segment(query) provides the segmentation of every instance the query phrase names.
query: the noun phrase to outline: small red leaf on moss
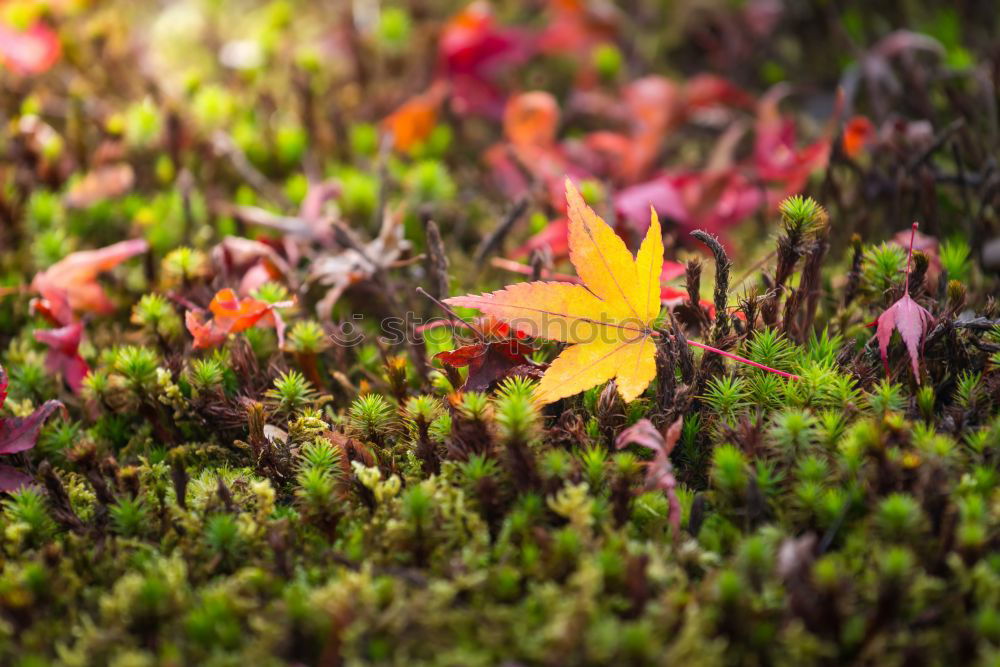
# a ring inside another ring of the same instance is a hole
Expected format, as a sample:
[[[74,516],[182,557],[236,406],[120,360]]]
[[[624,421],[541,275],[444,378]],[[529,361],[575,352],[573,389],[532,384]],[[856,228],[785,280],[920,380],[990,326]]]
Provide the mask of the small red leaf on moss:
[[[0,25],[0,61],[10,70],[19,74],[39,74],[51,68],[59,60],[61,48],[58,36],[53,29],[41,23],[37,23],[26,30],[21,31],[6,25]]]
[[[871,121],[865,116],[855,116],[848,120],[843,131],[842,142],[842,147],[846,155],[850,157],[857,157],[874,136],[874,127]]]
[[[11,417],[0,421],[0,455],[9,455],[30,449],[35,446],[40,428],[49,417],[57,410],[66,410],[60,400],[49,400],[42,405],[26,418]]]
[[[78,322],[60,328],[34,331],[34,336],[38,341],[46,344],[50,347],[46,360],[46,366],[50,372],[61,374],[74,393],[79,390],[85,377],[90,369],[87,363],[79,353],[79,346],[82,338],[83,324]]]
[[[214,347],[222,343],[229,334],[238,333],[259,324],[273,326],[277,333],[279,346],[284,346],[285,323],[276,309],[293,306],[294,301],[285,301],[272,304],[250,297],[239,298],[232,288],[224,288],[216,293],[209,305],[209,309],[215,318],[205,323],[202,312],[188,311],[185,316],[185,325],[194,338],[194,349],[202,349]]]
[[[71,324],[73,318],[73,311],[106,314],[113,310],[113,305],[97,280],[98,275],[113,268],[130,258],[148,250],[148,243],[141,239],[132,239],[113,244],[103,248],[72,253],[36,276],[32,282],[32,288],[42,296],[42,301],[37,302],[35,308],[61,325]]]
[[[13,492],[24,486],[30,485],[34,481],[32,477],[9,465],[0,465],[0,492]]]
[[[536,379],[540,379],[543,368],[534,364],[529,358],[532,348],[514,339],[496,342],[485,342],[468,345],[452,350],[439,353],[434,357],[455,368],[468,366],[469,370],[467,379],[462,389],[466,391],[487,391],[506,378],[515,375],[527,375]]]
[[[919,361],[922,344],[933,318],[930,312],[915,302],[909,295],[909,282],[910,264],[912,259],[913,241],[919,223],[914,222],[911,229],[911,236],[904,291],[904,295],[878,317],[876,334],[879,344],[880,352],[887,376],[889,372],[888,361],[888,347],[894,329],[899,332],[909,354],[914,375],[918,383],[920,382]]]
[[[192,311],[187,311],[185,315],[185,323],[186,327],[193,337],[194,341],[193,345],[194,349],[206,349],[214,347],[222,343],[228,335],[227,331],[218,328],[211,322],[205,323],[202,312]]]
[[[659,488],[667,496],[669,507],[669,520],[673,528],[675,539],[679,536],[681,513],[680,503],[676,493],[676,480],[669,457],[681,435],[683,421],[680,417],[662,433],[647,419],[642,419],[620,433],[616,440],[616,448],[621,449],[631,444],[637,444],[654,452],[654,458],[646,464],[646,488]]]

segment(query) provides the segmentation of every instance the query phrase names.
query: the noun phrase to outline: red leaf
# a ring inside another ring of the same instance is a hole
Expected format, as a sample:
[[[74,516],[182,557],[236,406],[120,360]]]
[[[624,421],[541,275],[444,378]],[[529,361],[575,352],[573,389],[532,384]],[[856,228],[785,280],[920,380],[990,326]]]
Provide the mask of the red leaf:
[[[865,116],[855,116],[847,121],[843,132],[842,143],[842,147],[846,155],[853,158],[857,157],[874,136],[874,127],[871,121]]]
[[[569,247],[568,242],[569,235],[567,218],[561,217],[549,222],[544,229],[534,235],[525,243],[512,251],[511,256],[515,258],[527,257],[536,250],[548,250],[554,258],[562,258],[568,256]]]
[[[0,464],[0,492],[13,492],[24,486],[30,485],[34,480],[32,477],[22,472],[11,466]]]
[[[825,168],[829,159],[833,133],[840,111],[840,97],[833,115],[825,128],[822,138],[800,149],[796,141],[796,125],[794,119],[780,114],[779,103],[788,91],[788,87],[779,83],[760,100],[756,124],[756,134],[754,150],[754,165],[761,179],[780,183],[784,187],[781,196],[801,191],[811,173],[816,170]]]
[[[535,49],[533,43],[521,32],[499,26],[488,3],[474,2],[450,19],[442,30],[438,46],[438,74],[450,83],[453,108],[459,113],[482,113],[498,117],[502,111],[504,95],[496,80],[504,69],[525,61]]]
[[[469,367],[468,377],[462,389],[466,391],[487,391],[504,379],[513,375],[519,375],[539,378],[546,366],[537,364],[529,358],[534,349],[520,341],[528,338],[525,333],[512,329],[509,324],[492,316],[485,316],[477,319],[475,325],[459,322],[451,323],[470,328],[482,337],[482,341],[438,353],[435,358],[452,367]]]
[[[558,54],[565,57],[576,53],[575,59],[585,66],[585,57],[590,49],[599,44],[613,40],[617,31],[616,27],[617,21],[616,11],[613,6],[600,3],[589,3],[578,0],[555,0],[549,3],[551,16],[545,28],[538,37],[538,43],[541,51]]]
[[[435,358],[453,367],[468,367],[469,371],[466,381],[462,388],[465,391],[488,391],[499,382],[512,375],[527,375],[531,377],[539,378],[544,367],[535,365],[528,357],[534,349],[514,339],[509,340],[477,343],[438,353]]]
[[[194,341],[193,345],[194,349],[206,349],[214,347],[222,343],[229,333],[215,326],[213,322],[205,323],[202,312],[191,311],[187,311],[185,315],[185,324],[188,331],[193,335]]]
[[[113,305],[96,279],[100,273],[111,269],[128,259],[149,250],[147,242],[141,239],[132,239],[99,249],[76,252],[71,254],[34,277],[31,287],[43,297],[42,301],[36,302],[36,309],[46,314],[58,324],[67,325],[73,321],[73,311],[105,314],[113,310]]]
[[[61,328],[35,331],[33,336],[50,347],[45,364],[51,373],[61,374],[74,393],[79,391],[84,378],[90,370],[89,366],[79,353],[78,348],[82,338],[83,324],[78,322]]]
[[[47,419],[57,410],[66,411],[61,401],[55,400],[49,400],[39,407],[29,416],[25,418],[11,417],[0,421],[0,454],[4,455],[16,453],[30,449],[35,446],[40,428]]]
[[[50,69],[59,59],[61,51],[58,35],[53,29],[41,23],[37,23],[26,30],[22,31],[0,24],[0,59],[7,68],[19,74],[38,74]]]
[[[906,272],[906,279],[903,296],[878,317],[876,335],[887,376],[889,374],[888,359],[888,347],[894,329],[898,330],[910,356],[913,372],[917,382],[920,383],[919,362],[923,340],[934,317],[928,311],[914,301],[909,295],[908,284],[913,245],[918,223],[914,222],[912,226],[910,246]]]
[[[647,76],[631,82],[623,91],[624,102],[628,110],[632,125],[630,150],[623,156],[624,160],[620,167],[620,177],[625,182],[634,182],[645,174],[659,154],[662,142],[667,133],[675,127],[682,118],[681,95],[676,84],[664,77],[656,76]]]
[[[216,326],[230,333],[237,333],[253,326],[267,313],[270,307],[267,303],[250,297],[239,298],[231,288],[224,288],[216,293],[209,305],[209,310],[213,313]]]
[[[661,433],[650,420],[644,418],[638,421],[630,427],[621,432],[616,439],[616,448],[621,449],[631,444],[638,444],[654,452],[655,456],[654,461],[661,461],[666,459],[672,451],[680,437],[683,423],[682,417],[674,421],[666,431]]]
[[[8,377],[6,372],[0,364],[0,407],[2,407],[5,401],[7,395],[8,383]]]
[[[684,96],[688,114],[694,109],[702,109],[721,105],[744,108],[752,107],[754,100],[750,95],[725,78],[711,74],[703,73],[691,77],[684,86]]]

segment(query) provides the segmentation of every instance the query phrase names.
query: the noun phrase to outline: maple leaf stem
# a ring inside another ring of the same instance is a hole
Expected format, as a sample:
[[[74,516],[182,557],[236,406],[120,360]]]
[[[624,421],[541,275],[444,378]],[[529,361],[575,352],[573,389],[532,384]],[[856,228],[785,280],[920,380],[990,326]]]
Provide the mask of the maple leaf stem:
[[[918,222],[912,222],[911,231],[911,236],[909,246],[905,278],[904,287],[904,294],[908,295],[909,280],[915,234],[918,228]]]
[[[485,342],[486,338],[486,334],[478,327],[467,321],[463,318],[454,310],[446,304],[433,296],[421,287],[416,288],[417,293],[428,298],[457,321],[452,323],[460,323],[474,332],[479,340]]]
[[[788,379],[799,380],[799,376],[776,369],[767,366],[705,344],[690,340],[686,340],[687,344],[694,347],[718,354],[741,363],[761,369]]]

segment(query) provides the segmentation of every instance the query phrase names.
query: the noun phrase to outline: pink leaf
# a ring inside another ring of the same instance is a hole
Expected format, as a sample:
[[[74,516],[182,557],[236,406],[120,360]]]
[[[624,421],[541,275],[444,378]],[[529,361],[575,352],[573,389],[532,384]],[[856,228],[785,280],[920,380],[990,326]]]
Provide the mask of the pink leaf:
[[[631,186],[621,189],[615,196],[614,201],[615,208],[619,216],[642,234],[650,221],[650,206],[654,207],[659,217],[678,222],[686,222],[689,216],[683,198],[683,194],[671,178],[661,177]]]
[[[646,487],[661,489],[667,497],[669,506],[669,519],[675,539],[679,536],[681,515],[680,503],[676,493],[676,482],[669,456],[681,435],[683,418],[679,417],[668,428],[665,433],[661,433],[648,419],[642,419],[620,433],[616,440],[616,447],[620,449],[634,443],[654,451],[654,458],[646,464]]]
[[[2,407],[5,401],[7,395],[8,381],[8,377],[6,372],[0,364],[0,407]]]
[[[899,332],[909,354],[915,379],[920,383],[919,364],[922,344],[933,318],[930,312],[915,302],[909,295],[909,277],[913,246],[913,241],[919,223],[914,222],[912,226],[910,245],[906,273],[906,279],[903,296],[878,317],[876,335],[887,376],[889,374],[888,359],[888,347],[894,329]]]
[[[81,341],[83,327],[82,323],[78,322],[60,328],[44,330],[35,330],[34,335],[37,340],[46,344],[50,347],[46,360],[46,366],[50,372],[61,374],[74,393],[79,391],[84,378],[90,370],[89,366],[79,353],[79,345]]]
[[[23,418],[12,417],[0,421],[0,454],[12,454],[30,449],[35,446],[40,428],[47,419],[57,410],[65,410],[62,402],[55,400],[49,400],[27,417]]]
[[[28,29],[22,31],[0,24],[0,60],[11,70],[20,74],[39,74],[49,69],[59,60],[61,49],[57,34],[53,29],[39,22]]]
[[[569,222],[564,216],[551,221],[543,230],[533,236],[524,244],[513,251],[511,255],[514,259],[530,256],[533,251],[547,249],[551,252],[553,257],[562,258],[568,255]]]
[[[34,481],[32,477],[22,472],[11,466],[5,465],[0,465],[0,492],[12,492],[30,484]]]

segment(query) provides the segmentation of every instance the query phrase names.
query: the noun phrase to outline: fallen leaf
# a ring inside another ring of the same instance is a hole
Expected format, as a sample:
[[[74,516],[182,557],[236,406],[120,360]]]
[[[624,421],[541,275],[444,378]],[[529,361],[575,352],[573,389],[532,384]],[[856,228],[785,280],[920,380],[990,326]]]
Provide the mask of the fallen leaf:
[[[874,127],[871,121],[865,116],[854,116],[848,120],[843,131],[842,142],[842,147],[846,155],[852,158],[857,157],[868,144],[874,136]]]
[[[534,349],[515,339],[502,341],[485,341],[463,346],[453,350],[438,353],[435,358],[453,367],[468,367],[469,371],[466,381],[462,387],[462,391],[477,391],[484,392],[490,390],[503,380],[514,375],[521,375],[539,379],[542,375],[543,368],[533,363],[529,356]]]
[[[224,275],[234,277],[241,276],[239,293],[246,296],[266,281],[287,279],[292,273],[289,262],[277,252],[273,246],[261,241],[232,236],[228,236],[212,249],[212,261],[222,270]]]
[[[637,229],[644,228],[648,222],[648,210],[651,205],[661,217],[680,223],[688,224],[690,216],[685,204],[682,191],[671,178],[661,177],[652,180],[639,183],[623,188],[617,192],[614,198],[615,210],[619,217]]]
[[[550,221],[541,231],[531,237],[523,244],[510,253],[514,259],[528,257],[535,251],[548,250],[553,258],[565,258],[569,251],[569,220],[563,216]]]
[[[915,379],[920,384],[919,361],[922,344],[933,317],[928,311],[914,301],[909,294],[909,277],[913,248],[913,241],[919,223],[914,222],[911,229],[911,236],[904,288],[904,295],[878,317],[876,334],[887,377],[889,373],[888,358],[888,347],[894,329],[898,330],[909,354]]]
[[[543,282],[516,284],[494,293],[450,298],[446,301],[449,305],[475,308],[508,322],[529,335],[570,343],[552,363],[537,387],[536,397],[546,404],[615,378],[623,400],[632,401],[643,392],[656,373],[652,324],[660,310],[660,277],[663,261],[663,248],[660,226],[654,210],[647,235],[634,259],[619,236],[586,205],[572,182],[567,178],[566,185],[569,219],[569,256],[584,285]]]
[[[0,455],[9,455],[30,449],[35,446],[39,430],[46,420],[57,410],[64,410],[63,402],[56,400],[48,400],[26,418],[12,417],[0,420]]]
[[[115,198],[127,193],[133,186],[135,177],[132,167],[126,163],[120,163],[101,166],[87,173],[83,178],[73,185],[64,198],[66,205],[71,208],[85,208],[103,200]]]
[[[30,485],[34,480],[32,477],[9,465],[0,464],[0,492],[12,492],[17,490],[24,486]]]
[[[82,338],[83,324],[79,322],[53,329],[36,330],[33,335],[37,340],[49,346],[46,362],[46,366],[49,371],[56,374],[61,374],[74,393],[78,392],[90,368],[79,352],[79,346]]]
[[[624,155],[624,160],[620,166],[619,173],[621,181],[631,183],[636,181],[644,175],[654,162],[659,154],[663,140],[667,133],[676,127],[682,118],[681,92],[676,84],[665,77],[655,76],[647,76],[631,82],[623,92],[623,100],[628,110],[632,125],[630,150]]]
[[[520,31],[498,25],[489,2],[480,1],[472,3],[451,18],[444,26],[438,44],[438,75],[450,84],[452,108],[459,113],[480,113],[498,118],[503,108],[504,95],[497,78],[507,69],[523,62],[534,52],[534,42]]]
[[[838,96],[836,108],[825,128],[822,138],[801,148],[797,144],[795,119],[780,114],[779,103],[788,94],[789,88],[784,84],[777,84],[759,102],[756,122],[753,164],[758,177],[763,180],[780,184],[780,188],[773,198],[779,201],[787,195],[801,192],[812,172],[824,168],[828,164],[833,135],[839,115],[842,101]]]
[[[753,106],[754,100],[749,94],[727,79],[714,74],[702,73],[691,77],[684,85],[685,112],[690,115],[693,111],[720,106],[743,108],[749,108]]]
[[[203,349],[217,346],[230,334],[238,333],[259,324],[273,326],[278,336],[279,348],[284,346],[285,323],[276,309],[294,306],[294,301],[270,303],[250,297],[240,297],[230,288],[224,288],[216,293],[209,305],[209,310],[213,315],[213,320],[205,322],[202,312],[188,311],[185,315],[185,325],[194,338],[194,349]]]
[[[51,28],[41,23],[37,23],[26,30],[21,30],[5,25],[0,25],[0,61],[10,70],[19,74],[39,74],[51,68],[60,59],[61,47],[57,33]]]
[[[571,180],[566,178],[569,224],[569,255],[582,284],[540,281],[510,285],[493,293],[452,297],[443,302],[452,306],[474,308],[505,322],[526,335],[569,343],[551,364],[536,389],[536,398],[542,403],[548,403],[580,392],[613,379],[623,399],[629,403],[641,394],[656,375],[653,322],[658,318],[663,296],[660,284],[664,261],[661,229],[655,209],[650,209],[651,221],[637,255],[633,257],[620,237],[586,204]],[[792,379],[798,377],[689,339],[689,345]]]
[[[317,303],[317,314],[324,319],[329,318],[333,307],[346,290],[353,285],[370,280],[376,273],[392,266],[410,247],[409,242],[405,240],[403,224],[401,217],[386,211],[378,237],[367,243],[357,243],[355,247],[348,247],[336,253],[322,254],[312,261],[309,280],[328,288],[326,295]]]
[[[66,410],[59,400],[49,400],[25,418],[12,417],[0,420],[0,455],[8,455],[18,453],[33,448],[36,443],[41,426],[57,410]],[[0,491],[9,492],[33,481],[31,477],[13,467],[5,465],[0,465]]]
[[[391,134],[395,148],[399,151],[408,151],[425,140],[430,135],[436,124],[439,107],[444,97],[445,88],[439,84],[435,84],[426,92],[411,98],[390,115],[384,119],[383,126],[387,132]]]
[[[559,122],[560,111],[557,101],[550,93],[542,91],[533,91],[513,96],[508,102],[504,110],[503,123],[505,136],[516,148],[549,149],[554,145]]]
[[[32,282],[32,289],[40,294],[42,298],[35,306],[37,310],[47,315],[57,324],[64,326],[74,321],[73,311],[106,314],[113,311],[113,305],[96,279],[100,273],[111,269],[130,258],[148,250],[148,243],[140,238],[120,242],[101,249],[75,252],[35,276]]]
[[[668,498],[669,508],[669,520],[674,530],[675,539],[679,536],[681,513],[680,503],[676,493],[676,482],[669,456],[680,437],[683,423],[682,417],[678,417],[667,429],[665,433],[661,433],[648,419],[643,418],[620,433],[616,439],[616,448],[621,449],[631,444],[638,444],[654,452],[654,459],[646,463],[646,486],[651,489],[657,488],[663,491]]]
[[[619,10],[611,3],[597,3],[580,0],[552,0],[548,3],[550,16],[544,29],[538,37],[539,48],[544,52],[557,54],[564,57],[572,55],[582,67],[588,66],[586,56],[595,46],[614,39],[619,21]]]
[[[8,376],[2,365],[0,365],[0,408],[2,408],[5,402],[7,396],[9,383]]]

